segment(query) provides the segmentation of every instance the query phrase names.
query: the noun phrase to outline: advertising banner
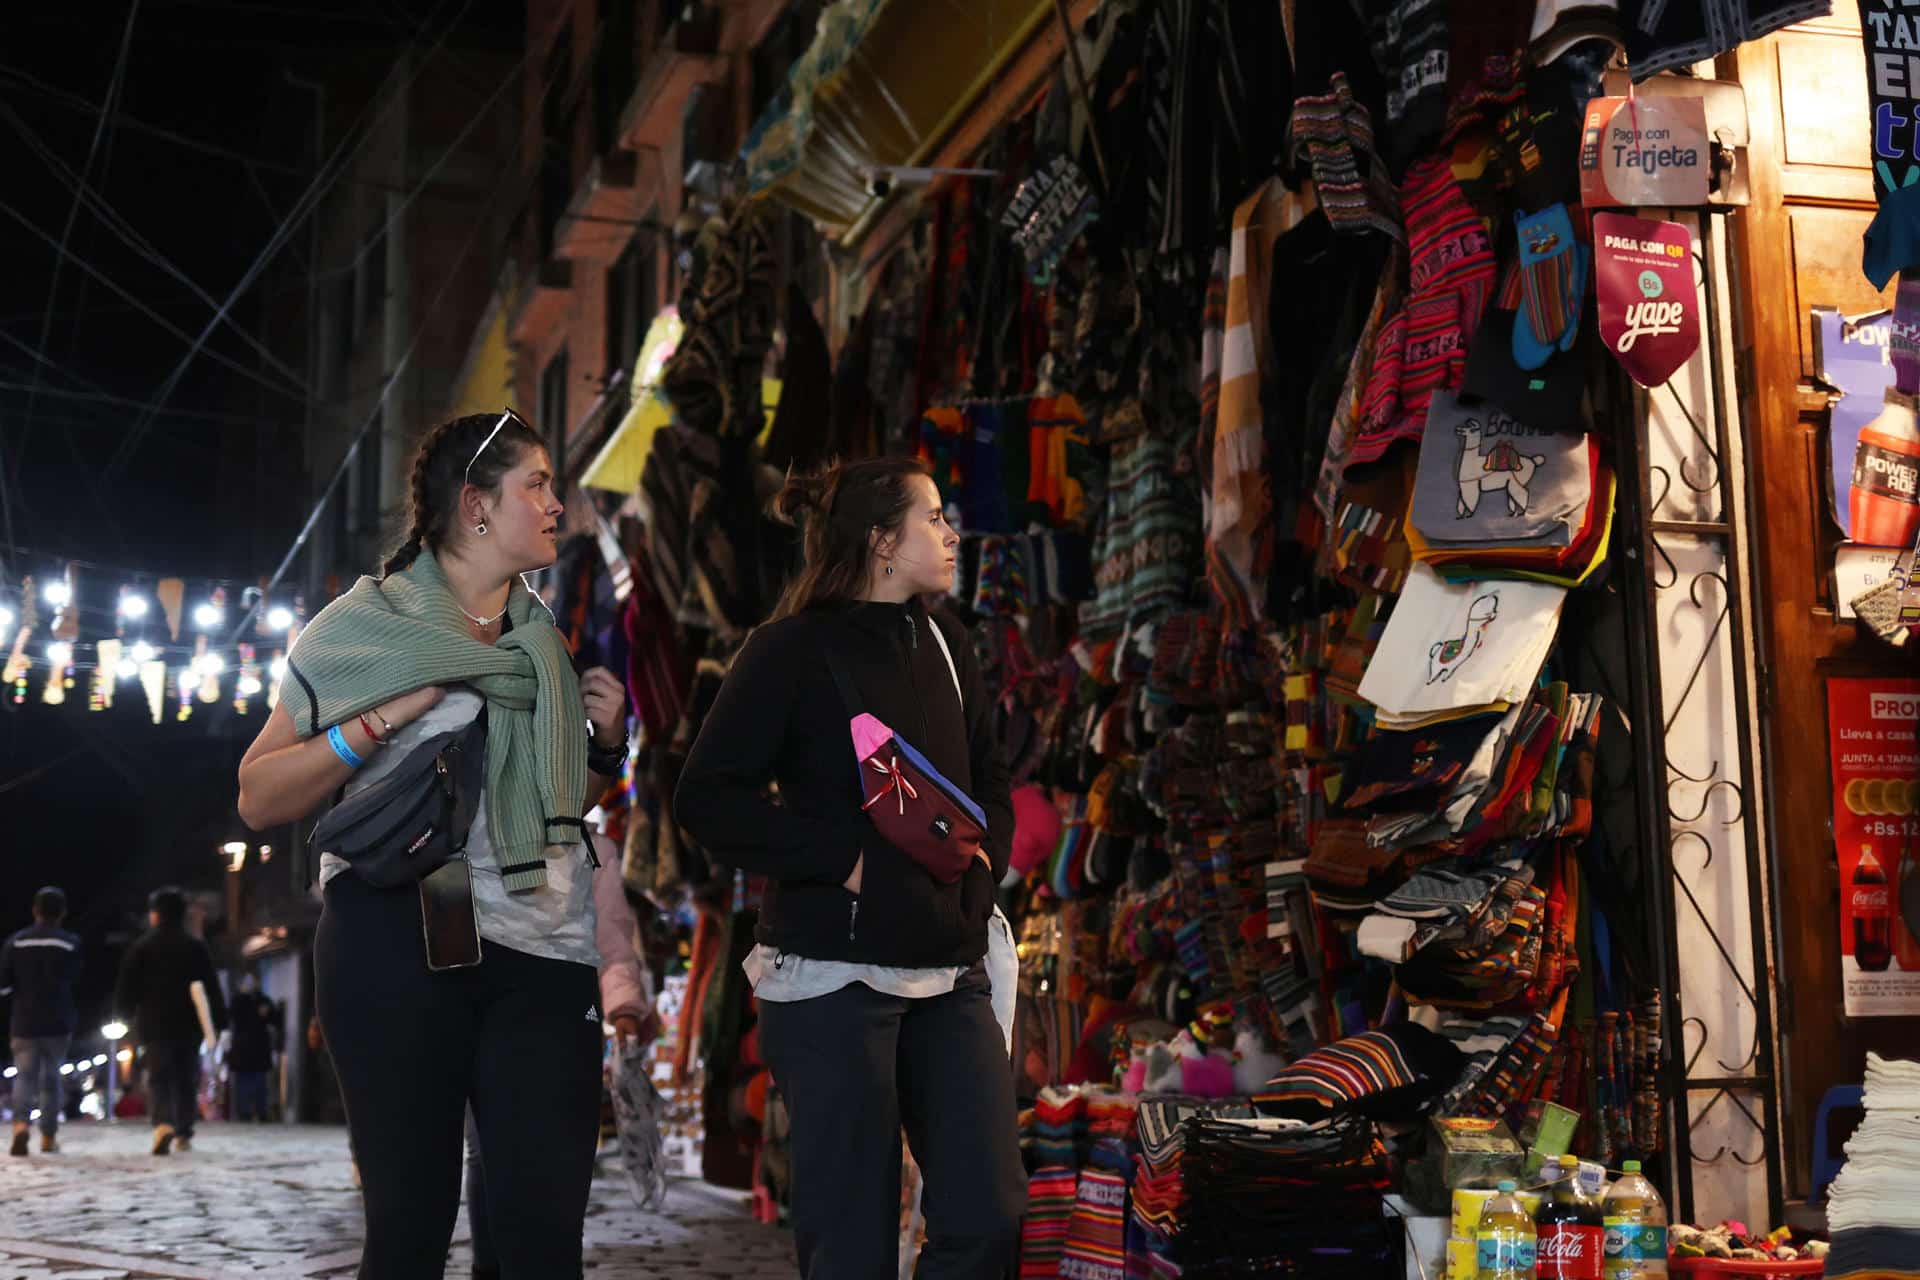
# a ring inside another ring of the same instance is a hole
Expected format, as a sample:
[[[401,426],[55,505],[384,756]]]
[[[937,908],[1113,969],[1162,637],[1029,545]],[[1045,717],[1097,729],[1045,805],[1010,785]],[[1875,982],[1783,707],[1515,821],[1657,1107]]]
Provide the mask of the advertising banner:
[[[1836,678],[1827,680],[1830,756],[1834,808],[1833,827],[1839,863],[1840,924],[1844,1010],[1850,1016],[1920,1015],[1920,864],[1915,863],[1920,831],[1920,678]]]
[[[1839,526],[1849,539],[1871,545],[1900,546],[1907,540],[1898,529],[1887,543],[1873,543],[1856,531],[1855,508],[1875,504],[1879,489],[1888,487],[1884,467],[1876,467],[1886,450],[1869,449],[1867,458],[1861,456],[1861,432],[1883,411],[1885,391],[1895,382],[1890,354],[1891,316],[1887,310],[1850,318],[1828,308],[1812,309],[1816,375],[1838,393],[1832,404],[1829,427],[1832,509]],[[1865,482],[1856,494],[1856,483]]]
[[[1600,334],[1607,347],[1635,381],[1650,388],[1666,382],[1698,349],[1701,338],[1701,315],[1695,287],[1691,234],[1685,225],[1604,212],[1593,214],[1595,274]]]
[[[1588,102],[1580,155],[1581,203],[1589,208],[1620,207],[1689,207],[1707,204],[1711,166],[1704,103],[1698,97],[1607,97]]]

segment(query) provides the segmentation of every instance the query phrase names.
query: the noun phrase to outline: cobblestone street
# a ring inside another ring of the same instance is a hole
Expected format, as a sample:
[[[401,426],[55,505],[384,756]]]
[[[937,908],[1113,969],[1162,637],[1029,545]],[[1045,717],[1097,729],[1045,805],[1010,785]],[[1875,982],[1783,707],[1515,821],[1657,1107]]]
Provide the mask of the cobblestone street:
[[[81,1124],[62,1130],[62,1154],[0,1161],[0,1280],[117,1280],[148,1277],[206,1280],[352,1276],[358,1256],[361,1206],[352,1182],[344,1128],[203,1126],[192,1153],[159,1160],[147,1154],[145,1126]],[[745,1196],[693,1182],[676,1182],[661,1214],[644,1214],[635,1206],[613,1157],[603,1154],[586,1222],[586,1274],[594,1280],[717,1280],[722,1277],[786,1277],[794,1274],[789,1233],[756,1223],[747,1214]],[[446,1275],[461,1280],[469,1274],[468,1231],[463,1209]]]

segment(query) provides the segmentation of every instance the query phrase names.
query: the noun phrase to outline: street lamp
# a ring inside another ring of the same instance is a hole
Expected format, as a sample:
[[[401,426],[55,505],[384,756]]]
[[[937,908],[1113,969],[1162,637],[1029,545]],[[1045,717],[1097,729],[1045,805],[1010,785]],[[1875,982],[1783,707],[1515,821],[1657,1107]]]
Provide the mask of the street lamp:
[[[116,1019],[103,1025],[99,1030],[108,1044],[113,1061],[109,1066],[106,1074],[107,1082],[105,1096],[104,1123],[113,1123],[115,1119],[114,1098],[114,1086],[121,1065],[131,1061],[130,1051],[116,1051],[117,1043],[127,1035],[129,1029],[125,1023]]]

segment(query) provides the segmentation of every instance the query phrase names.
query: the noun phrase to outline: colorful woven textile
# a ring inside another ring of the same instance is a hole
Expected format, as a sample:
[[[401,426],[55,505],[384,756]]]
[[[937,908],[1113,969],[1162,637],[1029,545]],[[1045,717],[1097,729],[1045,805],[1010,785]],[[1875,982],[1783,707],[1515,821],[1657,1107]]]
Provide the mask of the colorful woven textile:
[[[1072,1168],[1046,1166],[1035,1171],[1029,1182],[1029,1206],[1021,1237],[1020,1280],[1053,1280],[1057,1276],[1075,1202],[1078,1177]]]
[[[1058,1273],[1062,1280],[1125,1280],[1125,1244],[1128,1189],[1125,1175],[1090,1168],[1081,1174]]]

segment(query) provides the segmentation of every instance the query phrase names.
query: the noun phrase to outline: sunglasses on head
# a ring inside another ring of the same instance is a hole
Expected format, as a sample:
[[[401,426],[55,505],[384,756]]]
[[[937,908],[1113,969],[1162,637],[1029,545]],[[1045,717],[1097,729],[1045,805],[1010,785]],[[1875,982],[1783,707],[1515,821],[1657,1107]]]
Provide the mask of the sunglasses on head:
[[[463,484],[471,483],[470,474],[473,466],[491,445],[499,433],[510,421],[518,423],[523,427],[527,425],[512,409],[506,409],[470,459],[463,473]]]

